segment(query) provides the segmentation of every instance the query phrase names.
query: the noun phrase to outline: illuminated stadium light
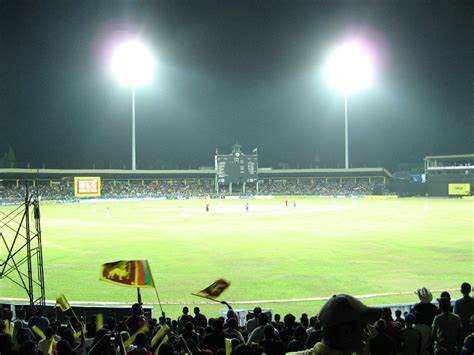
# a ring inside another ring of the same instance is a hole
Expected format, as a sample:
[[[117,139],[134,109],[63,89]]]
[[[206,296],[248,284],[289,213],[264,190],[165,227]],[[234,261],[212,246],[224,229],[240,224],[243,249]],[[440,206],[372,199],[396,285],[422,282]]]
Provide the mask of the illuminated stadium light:
[[[121,44],[117,47],[113,53],[111,66],[114,76],[123,84],[133,86],[135,87],[143,85],[149,82],[153,76],[154,72],[154,62],[152,52],[143,44],[136,41],[132,41]]]
[[[143,44],[137,41],[124,42],[116,48],[112,56],[111,67],[112,73],[120,83],[130,86],[132,90],[132,170],[136,170],[136,150],[135,117],[135,93],[136,87],[141,86],[149,82],[153,77],[155,66],[154,58],[150,50]]]
[[[368,49],[363,46],[359,41],[349,41],[335,48],[330,54],[328,58],[326,70],[326,78],[330,85],[342,92],[348,94],[362,89],[368,87],[372,84],[374,77],[374,66],[373,59]]]
[[[359,41],[353,40],[341,44],[334,49],[330,54],[327,60],[325,71],[326,79],[331,86],[344,94],[345,106],[345,168],[349,169],[348,127],[348,112],[347,107],[348,95],[354,92],[368,87],[373,83],[374,77],[374,67],[373,58],[369,50]]]

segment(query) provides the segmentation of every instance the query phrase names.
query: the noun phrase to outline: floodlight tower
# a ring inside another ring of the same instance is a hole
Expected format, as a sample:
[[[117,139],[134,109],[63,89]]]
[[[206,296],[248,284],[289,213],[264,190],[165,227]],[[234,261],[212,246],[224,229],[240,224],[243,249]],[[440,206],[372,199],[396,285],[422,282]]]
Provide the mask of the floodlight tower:
[[[143,44],[138,41],[131,41],[123,43],[116,48],[113,54],[111,66],[112,72],[120,83],[131,87],[132,99],[132,170],[136,170],[136,145],[135,122],[135,94],[136,88],[149,82],[153,76],[154,70],[154,60],[151,51]]]
[[[330,85],[344,94],[345,120],[345,169],[349,168],[348,126],[348,95],[369,86],[372,83],[374,75],[374,69],[373,60],[368,49],[363,46],[362,43],[356,40],[352,40],[343,43],[336,47],[329,55],[326,66],[326,78]]]

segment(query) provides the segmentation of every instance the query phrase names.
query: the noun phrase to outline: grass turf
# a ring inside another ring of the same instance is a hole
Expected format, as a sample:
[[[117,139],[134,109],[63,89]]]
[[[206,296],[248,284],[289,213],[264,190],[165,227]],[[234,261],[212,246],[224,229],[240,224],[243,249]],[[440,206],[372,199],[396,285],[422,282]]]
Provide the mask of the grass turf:
[[[205,201],[165,201],[115,202],[65,205],[45,203],[41,206],[44,264],[47,299],[53,299],[60,293],[65,293],[70,301],[117,301],[132,302],[137,298],[134,290],[98,281],[99,267],[102,263],[124,259],[149,259],[162,302],[183,302],[189,305],[202,300],[191,295],[221,277],[231,280],[232,284],[222,297],[229,301],[236,301],[234,308],[252,309],[255,305],[239,305],[237,301],[324,297],[336,293],[361,295],[414,290],[423,286],[433,289],[458,288],[462,281],[472,281],[474,270],[473,256],[474,202],[456,199],[347,199],[289,198],[289,206],[285,208],[284,197],[268,200],[210,200],[210,213],[204,211]],[[323,301],[299,301],[301,302],[261,304],[280,313],[316,313]],[[369,297],[365,302],[371,304],[383,304],[415,301],[415,295]],[[26,297],[25,292],[6,279],[0,281],[0,297]],[[182,305],[166,305],[164,311],[173,316],[178,315]],[[200,305],[203,311],[215,315],[222,305]],[[142,290],[145,303],[157,300],[152,290]],[[109,216],[104,215],[106,206],[111,210]],[[12,207],[1,207],[0,211],[7,212]],[[244,206],[248,201],[250,208],[247,214]],[[4,248],[0,253],[0,258],[4,258]]]

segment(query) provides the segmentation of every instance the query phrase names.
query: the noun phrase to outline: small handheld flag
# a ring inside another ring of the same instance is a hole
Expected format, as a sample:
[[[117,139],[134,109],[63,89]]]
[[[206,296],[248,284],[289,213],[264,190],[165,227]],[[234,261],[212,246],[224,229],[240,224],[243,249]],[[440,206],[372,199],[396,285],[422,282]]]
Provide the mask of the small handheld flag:
[[[171,330],[167,324],[164,324],[160,329],[154,336],[151,341],[151,347],[153,348],[158,344],[160,344],[165,337]]]
[[[54,306],[59,306],[59,307],[63,313],[64,312],[70,309],[71,307],[64,294],[60,294],[56,299],[56,305]]]
[[[226,355],[230,355],[232,352],[232,340],[227,338],[225,338],[225,351]]]
[[[52,337],[50,341],[50,345],[48,351],[48,355],[52,355],[57,354],[57,348],[56,343],[54,339],[54,337]]]
[[[218,297],[230,286],[230,282],[227,281],[221,278],[217,280],[209,286],[202,290],[194,294],[192,295],[194,295],[210,299],[214,299]]]
[[[5,333],[11,335],[9,336],[13,336],[14,330],[14,323],[8,320],[6,320],[4,321],[5,329]]]
[[[153,288],[155,287],[147,260],[123,260],[104,264],[101,267],[99,279],[105,281],[118,285],[136,288]]]
[[[168,335],[168,334],[171,330],[167,324],[164,324],[160,329],[154,336],[151,341],[151,351],[152,351],[154,355],[157,355],[161,346],[169,340]]]
[[[80,322],[71,306],[64,295],[65,294],[61,294],[56,298],[56,302],[55,307],[59,307],[60,308],[62,312],[66,312],[67,310],[71,310],[72,314],[79,324]]]
[[[96,332],[103,328],[103,315],[102,313],[98,313],[96,316],[96,323],[95,321],[96,328]]]
[[[161,346],[169,341],[169,339],[168,335],[165,335],[165,336],[159,344],[153,354],[156,355],[160,354],[159,353],[159,349],[160,351]]]
[[[46,335],[45,337],[44,333],[38,326],[34,325],[32,328],[32,329],[36,335],[38,335],[42,340],[46,339]]]

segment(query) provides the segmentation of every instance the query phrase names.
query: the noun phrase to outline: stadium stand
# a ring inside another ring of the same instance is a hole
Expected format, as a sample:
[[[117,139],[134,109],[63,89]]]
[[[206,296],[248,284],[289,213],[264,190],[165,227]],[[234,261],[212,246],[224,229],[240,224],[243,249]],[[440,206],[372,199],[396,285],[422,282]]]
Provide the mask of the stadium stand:
[[[373,194],[373,190],[376,183],[362,180],[355,181],[346,179],[329,181],[312,179],[274,179],[274,180],[262,182],[257,193],[256,184],[248,185],[245,194],[246,196],[265,195],[305,195],[328,196],[361,196]],[[140,180],[130,180],[126,181],[102,181],[102,198],[156,198],[165,197],[171,199],[179,197],[216,197],[213,182],[208,180],[183,182],[183,180],[168,180],[145,184]],[[39,194],[43,200],[74,200],[74,191],[72,186],[62,183],[54,184],[48,183],[44,185],[39,183]],[[9,185],[4,184],[2,192],[2,200],[20,200],[24,198],[25,186],[13,184]],[[228,189],[222,188],[219,193],[220,197],[229,195]]]
[[[102,198],[106,199],[137,198],[166,198],[170,199],[179,198],[204,197],[215,198],[217,195],[214,190],[213,182],[208,180],[185,182],[181,180],[171,180],[145,184],[141,181],[102,181]],[[261,183],[258,193],[255,184],[247,186],[245,196],[268,195],[278,196],[283,195],[349,196],[363,196],[372,194],[376,183],[360,180],[356,182],[352,180],[333,181],[302,179],[277,179]],[[38,190],[41,200],[74,201],[74,191],[72,187],[62,183],[43,185],[39,183]],[[10,185],[3,185],[2,202],[20,201],[24,198],[25,190],[24,186]],[[219,193],[220,198],[230,195],[227,189],[223,188]],[[232,195],[239,195],[238,192]]]

